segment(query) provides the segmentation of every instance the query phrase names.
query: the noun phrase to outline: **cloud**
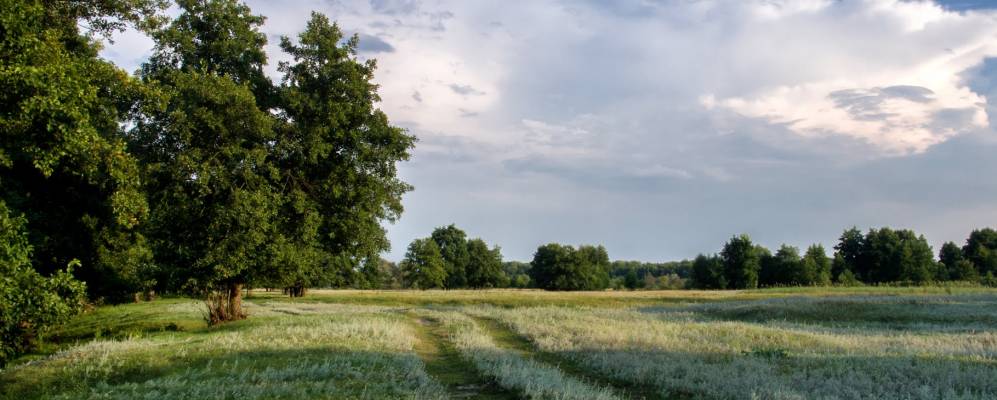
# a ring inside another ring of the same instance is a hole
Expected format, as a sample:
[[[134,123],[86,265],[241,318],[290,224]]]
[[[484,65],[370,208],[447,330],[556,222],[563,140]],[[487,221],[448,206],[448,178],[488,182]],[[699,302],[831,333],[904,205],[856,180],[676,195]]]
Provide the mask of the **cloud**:
[[[464,96],[471,95],[484,95],[485,92],[480,91],[469,85],[462,85],[454,83],[447,86],[453,91],[453,92]]]
[[[364,34],[360,33],[359,35],[358,51],[366,53],[370,53],[374,54],[379,53],[389,53],[395,51],[394,47],[382,39],[376,36]]]
[[[508,259],[528,259],[537,245],[551,241],[606,244],[614,258],[672,259],[715,250],[731,233],[748,232],[765,245],[823,243],[829,247],[844,227],[889,225],[919,229],[934,243],[963,240],[970,229],[997,219],[997,187],[979,176],[997,175],[997,165],[990,161],[997,146],[991,118],[997,110],[997,11],[974,1],[828,0],[566,1],[505,3],[495,2],[387,0],[248,2],[255,12],[267,15],[266,34],[295,36],[313,8],[327,14],[348,32],[363,32],[364,57],[377,58],[380,106],[393,121],[421,138],[410,162],[400,165],[401,176],[417,188],[405,197],[406,212],[398,224],[387,227],[395,248],[389,258],[399,258],[410,239],[427,235],[434,226],[452,223],[501,246]],[[127,66],[146,54],[139,46],[121,46],[102,53]],[[271,42],[269,73],[283,56]]]

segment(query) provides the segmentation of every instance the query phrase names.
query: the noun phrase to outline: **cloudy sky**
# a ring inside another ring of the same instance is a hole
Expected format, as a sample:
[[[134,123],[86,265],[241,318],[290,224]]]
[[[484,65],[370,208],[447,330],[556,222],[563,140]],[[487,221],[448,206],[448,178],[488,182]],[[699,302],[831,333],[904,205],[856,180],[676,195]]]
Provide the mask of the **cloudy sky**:
[[[716,251],[731,234],[747,233],[765,246],[823,244],[831,247],[844,227],[907,227],[925,234],[936,248],[946,240],[962,242],[972,228],[997,225],[997,58],[997,2],[984,0],[914,1],[872,0],[739,0],[531,1],[331,0],[265,1],[248,1],[254,12],[265,15],[272,75],[283,56],[277,47],[280,36],[299,33],[312,10],[324,13],[360,38],[361,57],[378,59],[383,109],[394,122],[420,138],[411,161],[399,166],[402,178],[417,188],[403,199],[406,209],[399,223],[387,226],[393,248],[386,258],[399,260],[411,239],[428,235],[434,227],[454,223],[473,236],[501,246],[507,259],[529,260],[538,245],[549,242],[605,245],[614,259],[674,260]],[[151,42],[140,35],[125,32],[102,54],[130,71],[149,55]]]

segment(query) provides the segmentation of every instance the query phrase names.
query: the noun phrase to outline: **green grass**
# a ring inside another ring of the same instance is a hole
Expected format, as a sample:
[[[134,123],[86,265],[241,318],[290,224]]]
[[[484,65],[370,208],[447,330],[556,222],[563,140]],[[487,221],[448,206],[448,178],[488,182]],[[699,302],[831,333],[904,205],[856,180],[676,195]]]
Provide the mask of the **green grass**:
[[[862,287],[858,288],[790,288],[746,291],[548,292],[529,290],[458,291],[314,291],[302,300],[256,290],[245,302],[251,318],[217,327],[205,326],[201,302],[188,299],[162,299],[155,302],[97,307],[48,335],[40,352],[20,358],[0,372],[0,399],[300,399],[587,398],[826,399],[997,399],[997,290],[971,287]]]
[[[460,353],[448,339],[448,334],[445,328],[437,321],[412,314],[412,323],[419,342],[415,348],[416,352],[424,362],[427,373],[444,386],[451,397],[497,400],[509,400],[518,398],[513,392],[502,388],[495,383],[493,379],[483,376],[477,372],[470,361],[461,357]]]
[[[275,292],[255,291],[249,299],[279,301],[387,306],[392,307],[417,306],[460,306],[489,305],[509,308],[535,306],[550,306],[616,308],[634,306],[669,306],[677,304],[790,297],[815,297],[864,295],[871,296],[940,295],[994,293],[994,289],[982,287],[966,287],[960,286],[890,287],[865,286],[857,287],[802,288],[798,287],[732,291],[669,290],[657,291],[617,291],[555,292],[536,290],[502,289],[488,290],[312,290],[306,298],[292,299]]]

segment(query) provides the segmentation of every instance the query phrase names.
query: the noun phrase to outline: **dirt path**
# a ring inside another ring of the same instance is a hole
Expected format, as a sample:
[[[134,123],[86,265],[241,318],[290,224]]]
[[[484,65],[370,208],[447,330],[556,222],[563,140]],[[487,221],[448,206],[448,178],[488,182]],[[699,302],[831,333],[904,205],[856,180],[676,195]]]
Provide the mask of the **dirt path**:
[[[670,398],[663,395],[653,387],[638,385],[628,382],[612,379],[599,375],[571,360],[553,353],[540,351],[528,340],[497,320],[467,314],[486,332],[491,336],[496,345],[519,354],[524,357],[559,368],[563,373],[589,383],[612,388],[624,397],[636,400],[664,400]]]
[[[451,398],[460,399],[505,400],[519,399],[516,395],[495,384],[492,380],[477,373],[475,367],[469,362],[463,359],[447,337],[447,333],[436,321],[410,314],[418,340],[415,350],[424,363],[428,374],[448,389]]]

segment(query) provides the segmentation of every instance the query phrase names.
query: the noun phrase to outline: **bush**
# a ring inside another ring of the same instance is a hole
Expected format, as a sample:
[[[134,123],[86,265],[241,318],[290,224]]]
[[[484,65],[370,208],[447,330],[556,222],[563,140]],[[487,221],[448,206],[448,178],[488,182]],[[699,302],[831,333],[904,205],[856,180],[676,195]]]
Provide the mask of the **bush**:
[[[59,271],[49,277],[44,277],[34,270],[30,263],[31,250],[24,228],[25,218],[11,216],[5,204],[0,201],[0,365],[3,365],[17,355],[31,350],[36,344],[41,335],[49,328],[62,323],[83,309],[85,298],[85,285],[81,282],[74,280],[69,269],[80,263],[74,260],[66,270]]]

